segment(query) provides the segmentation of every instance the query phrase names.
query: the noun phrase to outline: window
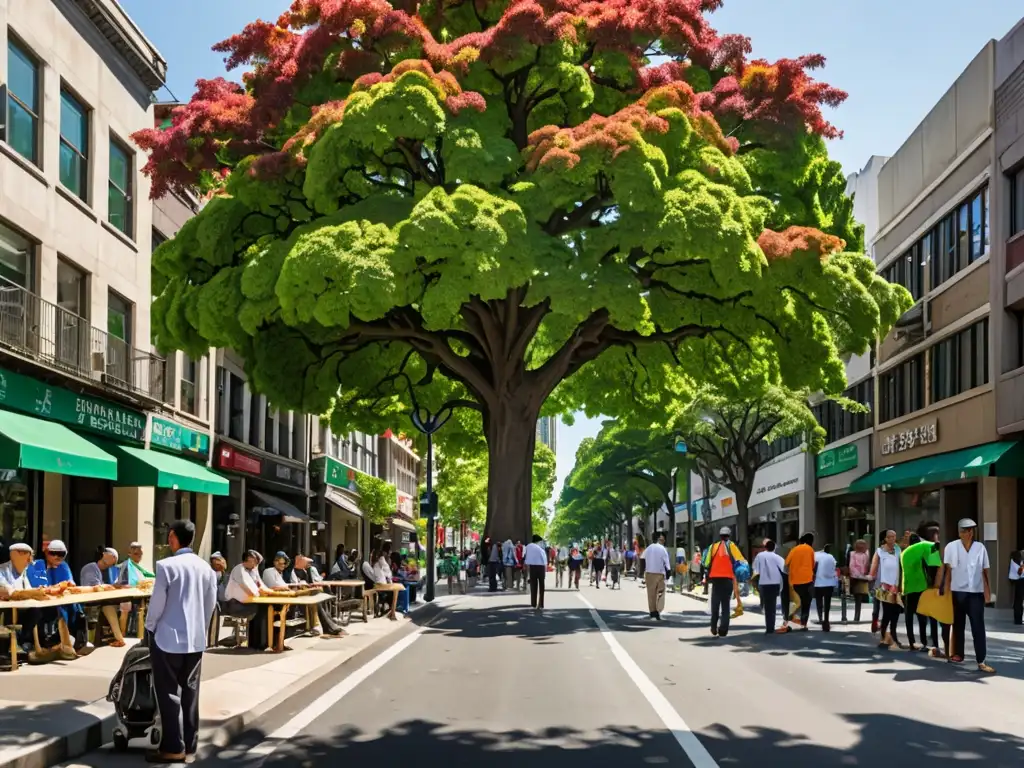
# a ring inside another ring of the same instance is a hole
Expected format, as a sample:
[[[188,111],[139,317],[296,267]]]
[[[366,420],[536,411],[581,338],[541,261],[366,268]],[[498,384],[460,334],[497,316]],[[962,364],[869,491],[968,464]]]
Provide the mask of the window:
[[[239,441],[244,440],[245,412],[245,400],[246,396],[244,380],[233,374],[227,374],[229,381],[229,393],[230,415],[228,427],[228,436]]]
[[[1024,230],[1024,165],[1013,173],[1010,178],[1010,237]]]
[[[919,241],[911,247],[907,252],[897,259],[884,271],[883,276],[888,282],[902,285],[908,289],[915,300],[919,299],[923,294],[923,260],[921,254],[922,245]]]
[[[186,354],[182,353],[181,373],[179,382],[180,392],[180,408],[187,413],[198,415],[197,389],[198,367],[197,363]]]
[[[275,436],[274,411],[268,401],[265,410],[264,433],[264,449],[271,453],[275,452],[274,444]]]
[[[259,447],[260,443],[261,407],[262,400],[261,396],[251,391],[250,398],[249,427],[248,436],[248,443],[255,447]]]
[[[154,227],[151,233],[151,252],[155,252],[157,248],[169,239]]]
[[[846,411],[839,403],[828,401],[814,407],[814,411],[819,423],[826,431],[826,444],[845,438],[874,426],[874,380],[869,378],[847,389],[844,393],[845,398],[858,402],[869,410],[863,413]]]
[[[279,411],[278,420],[278,435],[277,452],[283,456],[291,457],[290,451],[291,443],[289,431],[289,423],[288,412]]]
[[[119,142],[112,138],[110,144],[108,196],[108,223],[126,235],[132,236],[132,178],[133,166],[131,154]]]
[[[39,164],[38,146],[40,105],[40,69],[38,61],[15,39],[8,33],[8,83],[6,132],[4,138],[11,147],[26,159],[35,164]]]
[[[88,113],[84,106],[66,90],[62,89],[61,94],[60,138],[60,180],[64,187],[82,199],[88,201]]]
[[[296,413],[293,419],[293,427],[291,433],[291,451],[290,456],[294,459],[301,459],[303,454],[301,448],[304,435],[306,421],[301,415]]]
[[[87,286],[87,277],[85,273],[70,263],[59,258],[57,273],[57,302],[58,308],[55,315],[56,349],[58,360],[77,369],[84,368],[87,358],[86,350],[88,334],[88,324],[84,319],[88,313]]]
[[[107,330],[109,335],[130,344],[132,339],[131,326],[131,304],[126,300],[114,292],[108,292],[108,315]]]
[[[924,406],[923,353],[880,375],[879,380],[879,392],[880,420],[883,423],[917,411]]]
[[[35,247],[33,243],[15,231],[0,224],[0,278],[5,281],[29,290],[34,290]]]
[[[937,287],[986,254],[990,243],[988,194],[986,187],[977,191],[942,219],[926,237],[931,239],[931,253],[927,255],[931,263],[931,288]]]
[[[987,318],[934,345],[931,350],[931,400],[935,402],[951,397],[988,383],[988,328],[989,322]]]
[[[780,438],[771,444],[761,443],[759,447],[759,454],[766,460],[770,460],[790,451],[797,449],[803,444],[804,440],[802,435]]]

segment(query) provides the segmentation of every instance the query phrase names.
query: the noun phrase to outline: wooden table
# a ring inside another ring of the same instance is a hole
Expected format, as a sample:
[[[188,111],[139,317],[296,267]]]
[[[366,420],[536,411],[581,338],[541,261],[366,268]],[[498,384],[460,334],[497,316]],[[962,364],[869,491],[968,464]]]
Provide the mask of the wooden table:
[[[389,618],[396,619],[397,598],[397,594],[406,591],[404,584],[392,583],[385,584],[375,584],[374,589],[378,592],[389,592],[393,593],[391,603]]]
[[[140,600],[138,636],[140,639],[144,636],[145,606],[151,596],[151,592],[132,588],[125,588],[96,592],[68,594],[59,597],[25,600],[0,600],[0,612],[11,611],[11,621],[8,627],[11,633],[10,648],[12,658],[10,671],[18,671],[18,655],[17,632],[14,628],[17,624],[17,612],[21,610],[57,608],[73,605]],[[42,651],[36,639],[36,652]]]
[[[364,580],[351,579],[346,580],[326,580],[317,582],[316,586],[337,590],[337,600],[335,604],[336,608],[334,617],[340,621],[341,619],[341,608],[344,597],[341,590],[348,589],[353,589],[353,599],[358,599],[362,604],[362,619],[366,624],[368,621],[363,592],[365,585]]]
[[[333,595],[325,594],[320,594],[297,596],[289,596],[287,592],[282,592],[280,597],[276,596],[263,595],[251,599],[245,604],[260,605],[268,605],[268,611],[267,625],[268,631],[268,639],[273,644],[266,650],[277,653],[283,652],[285,635],[286,621],[285,617],[288,608],[294,606],[314,607],[324,602],[336,599]],[[275,615],[279,618],[279,629],[276,643],[272,642],[274,637],[273,626]],[[307,626],[310,621],[310,614],[307,609]]]

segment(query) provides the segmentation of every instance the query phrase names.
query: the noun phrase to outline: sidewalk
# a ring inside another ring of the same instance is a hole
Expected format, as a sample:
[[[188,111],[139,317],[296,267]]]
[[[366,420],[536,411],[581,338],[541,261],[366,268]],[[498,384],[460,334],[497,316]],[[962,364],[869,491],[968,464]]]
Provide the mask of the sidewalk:
[[[71,663],[56,662],[43,666],[24,666],[16,673],[0,673],[0,768],[45,768],[95,749],[111,740],[114,721],[113,705],[105,701],[110,681],[119,668],[127,649],[102,648]],[[293,650],[280,654],[221,648],[208,651],[204,659],[201,703],[202,743],[224,746],[234,735],[312,680],[321,678],[372,644],[408,625],[405,621],[372,620],[368,623],[353,620],[346,629],[350,636],[338,640],[315,637],[291,637],[286,644]],[[432,605],[445,607],[460,597],[439,595]],[[427,605],[421,602],[413,606],[413,615]]]

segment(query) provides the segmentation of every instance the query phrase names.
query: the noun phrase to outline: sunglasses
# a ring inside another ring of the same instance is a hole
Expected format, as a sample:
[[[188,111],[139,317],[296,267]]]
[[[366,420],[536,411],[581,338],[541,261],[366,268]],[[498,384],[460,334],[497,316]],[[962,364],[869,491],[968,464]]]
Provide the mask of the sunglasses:
[[[59,559],[66,559],[66,552],[59,552],[47,551],[46,555]]]

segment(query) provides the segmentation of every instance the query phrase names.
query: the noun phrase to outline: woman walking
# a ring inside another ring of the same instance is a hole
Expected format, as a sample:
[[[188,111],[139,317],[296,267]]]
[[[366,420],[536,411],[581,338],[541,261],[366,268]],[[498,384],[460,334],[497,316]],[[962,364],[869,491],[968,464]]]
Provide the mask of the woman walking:
[[[608,556],[608,568],[611,578],[611,588],[614,589],[619,586],[620,574],[624,563],[623,553],[613,545],[609,547]]]
[[[872,561],[870,577],[879,581],[874,597],[881,604],[880,648],[903,648],[898,639],[898,629],[899,617],[902,611],[900,550],[896,543],[897,533],[893,530],[887,530],[883,544],[876,552]]]
[[[602,543],[598,540],[593,548],[592,561],[592,581],[599,590],[601,584],[602,574],[607,556],[607,552]]]
[[[860,623],[862,605],[867,601],[870,590],[870,560],[867,541],[859,538],[854,544],[854,548],[849,557],[849,565],[850,587],[854,602],[854,623]]]
[[[577,546],[573,546],[568,560],[569,578],[569,587],[575,586],[576,590],[579,591],[579,587],[583,564],[585,557],[580,551]]]

